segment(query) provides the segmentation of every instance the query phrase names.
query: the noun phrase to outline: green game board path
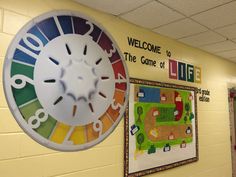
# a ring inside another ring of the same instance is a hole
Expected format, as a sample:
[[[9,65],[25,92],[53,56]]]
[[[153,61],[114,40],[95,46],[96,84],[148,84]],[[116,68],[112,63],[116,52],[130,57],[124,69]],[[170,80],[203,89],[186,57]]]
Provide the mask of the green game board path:
[[[13,96],[16,102],[17,106],[19,106],[28,102],[32,100],[37,98],[35,91],[34,86],[28,83],[27,83],[25,87],[21,89],[17,89],[13,87],[12,86],[12,90]],[[17,74],[26,76],[27,77],[33,80],[33,76],[34,68],[31,66],[25,65],[20,63],[12,62],[11,69],[11,77]]]
[[[49,116],[46,122],[41,123],[40,127],[34,130],[42,136],[48,139],[52,132],[55,126],[57,121],[49,115]],[[22,115],[26,121],[27,122],[30,117],[35,115],[35,113],[38,109],[43,108],[37,98],[36,100],[31,103],[28,104],[20,108],[20,111]]]

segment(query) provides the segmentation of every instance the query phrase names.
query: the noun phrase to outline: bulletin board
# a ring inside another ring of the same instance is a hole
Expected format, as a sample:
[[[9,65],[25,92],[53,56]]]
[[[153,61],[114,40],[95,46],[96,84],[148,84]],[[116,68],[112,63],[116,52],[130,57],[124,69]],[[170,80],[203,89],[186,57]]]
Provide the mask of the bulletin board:
[[[126,177],[141,176],[172,168],[193,162],[198,160],[198,149],[197,126],[197,119],[196,88],[192,87],[170,84],[131,78],[129,102],[125,116],[125,161],[124,172]]]

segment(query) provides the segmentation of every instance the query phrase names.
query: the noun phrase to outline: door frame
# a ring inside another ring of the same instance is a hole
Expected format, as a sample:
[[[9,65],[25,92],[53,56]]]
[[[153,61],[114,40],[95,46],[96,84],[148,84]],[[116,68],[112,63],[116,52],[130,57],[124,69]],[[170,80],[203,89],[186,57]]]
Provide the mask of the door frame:
[[[231,150],[232,168],[232,177],[236,177],[236,88],[234,87],[228,90],[229,110],[230,128],[230,132]]]

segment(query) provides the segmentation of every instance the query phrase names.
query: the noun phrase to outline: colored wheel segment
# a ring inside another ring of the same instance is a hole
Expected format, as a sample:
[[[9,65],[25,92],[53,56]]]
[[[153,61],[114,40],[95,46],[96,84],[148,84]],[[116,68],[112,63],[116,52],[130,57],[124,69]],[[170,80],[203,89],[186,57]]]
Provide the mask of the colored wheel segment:
[[[68,11],[54,11],[42,15],[32,20],[21,29],[14,39],[9,47],[6,57],[4,67],[4,90],[10,108],[16,120],[28,135],[41,144],[53,149],[65,151],[73,151],[86,149],[102,141],[115,129],[122,117],[128,100],[129,84],[129,79],[125,62],[122,58],[122,54],[111,36],[98,24],[84,15]]]

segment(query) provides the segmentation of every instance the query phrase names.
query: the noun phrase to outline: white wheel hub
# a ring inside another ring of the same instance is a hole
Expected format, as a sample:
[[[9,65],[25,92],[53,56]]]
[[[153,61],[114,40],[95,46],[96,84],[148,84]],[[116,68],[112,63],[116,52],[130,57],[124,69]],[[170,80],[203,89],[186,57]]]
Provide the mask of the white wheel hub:
[[[114,76],[112,68],[106,55],[96,44],[90,37],[78,35],[74,36],[69,34],[62,37],[59,37],[51,41],[43,48],[35,65],[35,71],[34,75],[35,81],[35,87],[38,98],[45,110],[59,121],[72,126],[83,125],[97,121],[100,116],[105,112],[112,101],[112,96],[113,98],[115,88],[114,83]],[[44,68],[44,72],[42,72],[42,68]]]

